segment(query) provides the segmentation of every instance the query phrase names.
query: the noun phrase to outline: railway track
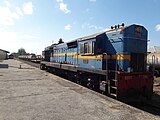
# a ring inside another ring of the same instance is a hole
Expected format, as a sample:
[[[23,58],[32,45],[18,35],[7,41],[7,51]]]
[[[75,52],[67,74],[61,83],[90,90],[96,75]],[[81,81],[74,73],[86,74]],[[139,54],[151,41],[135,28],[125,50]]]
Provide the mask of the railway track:
[[[142,110],[150,113],[156,115],[160,116],[160,95],[154,93],[153,98],[153,99],[154,100],[150,101],[143,100],[139,102],[134,102],[126,103],[132,106]],[[41,63],[36,63],[28,61],[23,61],[25,60],[16,59],[18,60],[25,63],[35,67],[38,68],[39,68],[40,64]],[[64,76],[59,76],[62,77],[69,80],[69,79]]]
[[[137,102],[127,103],[130,105],[137,108],[150,113],[156,115],[160,116],[160,104],[154,105],[156,104],[152,102],[154,101],[140,101],[142,102]]]
[[[23,60],[19,59],[15,59],[17,60],[25,63],[35,67],[38,68],[39,68],[40,64],[41,63],[39,63],[28,61]]]
[[[149,102],[148,102],[143,103],[147,105],[145,106],[150,106],[148,107],[155,109],[158,113],[159,111],[159,116],[160,114],[160,106],[155,106],[157,105],[152,104]]]

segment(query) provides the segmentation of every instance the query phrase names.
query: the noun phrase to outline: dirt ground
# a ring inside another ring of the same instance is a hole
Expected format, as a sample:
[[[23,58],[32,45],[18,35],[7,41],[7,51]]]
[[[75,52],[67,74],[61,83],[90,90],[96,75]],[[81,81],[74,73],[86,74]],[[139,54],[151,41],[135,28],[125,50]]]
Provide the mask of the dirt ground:
[[[152,103],[156,106],[160,108],[160,77],[156,77],[158,78],[154,78],[153,92],[155,92],[153,94]]]
[[[144,111],[133,107],[108,97],[95,92],[52,74],[39,70],[39,69],[18,61],[12,60],[7,60],[2,62],[2,64],[8,64],[9,68],[1,68],[0,71],[0,120],[87,120],[146,120],[159,120],[160,117],[156,115],[148,113]]]
[[[154,92],[159,95],[160,95],[160,77],[155,78],[157,77],[155,77],[154,84]]]

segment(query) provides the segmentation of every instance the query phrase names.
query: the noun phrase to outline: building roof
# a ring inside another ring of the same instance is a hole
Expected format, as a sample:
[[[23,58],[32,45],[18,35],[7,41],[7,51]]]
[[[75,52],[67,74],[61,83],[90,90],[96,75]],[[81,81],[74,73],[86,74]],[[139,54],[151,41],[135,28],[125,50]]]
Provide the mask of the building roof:
[[[155,53],[160,53],[160,46],[154,46],[150,48],[149,47],[148,52]]]
[[[7,53],[11,53],[8,51],[0,49],[0,51],[6,52]]]

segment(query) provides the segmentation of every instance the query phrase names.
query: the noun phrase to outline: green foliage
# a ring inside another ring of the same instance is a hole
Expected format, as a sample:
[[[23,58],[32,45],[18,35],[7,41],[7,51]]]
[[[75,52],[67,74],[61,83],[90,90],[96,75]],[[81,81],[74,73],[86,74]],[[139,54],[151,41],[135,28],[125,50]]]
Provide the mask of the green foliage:
[[[24,48],[20,48],[19,50],[18,48],[18,55],[26,55],[27,54]]]

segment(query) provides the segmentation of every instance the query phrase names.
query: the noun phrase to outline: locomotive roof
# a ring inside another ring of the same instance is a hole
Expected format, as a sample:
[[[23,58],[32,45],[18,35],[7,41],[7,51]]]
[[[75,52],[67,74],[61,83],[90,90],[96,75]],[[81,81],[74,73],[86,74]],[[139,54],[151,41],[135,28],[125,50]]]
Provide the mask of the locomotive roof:
[[[95,38],[95,37],[104,33],[107,33],[117,31],[122,30],[130,26],[125,26],[120,28],[114,29],[112,29],[104,31],[97,33],[87,36],[76,39],[79,41],[82,41],[88,39]]]
[[[122,27],[116,29],[112,29],[100,32],[87,36],[82,37],[77,39],[72,40],[66,43],[69,43],[77,41],[81,41],[94,38],[98,36],[99,35],[106,33],[114,32],[123,30],[133,25],[136,25],[134,24],[131,25]],[[142,25],[142,27],[143,27],[143,26]],[[59,44],[58,45],[59,47]]]
[[[135,25],[137,24],[132,24],[132,25],[121,27],[116,29],[112,29],[104,31],[97,33],[87,36],[76,39],[76,40],[81,41],[88,39],[95,38],[95,37],[104,33],[108,33],[112,32],[119,31],[123,30],[131,26]],[[144,26],[138,25],[139,26],[143,27]],[[74,39],[72,42],[75,41]]]
[[[152,46],[154,47],[150,47],[148,50],[148,52],[155,53],[160,53],[160,46]]]

